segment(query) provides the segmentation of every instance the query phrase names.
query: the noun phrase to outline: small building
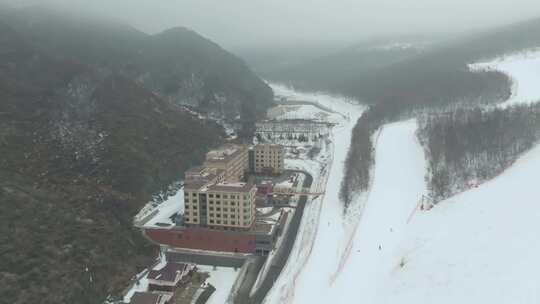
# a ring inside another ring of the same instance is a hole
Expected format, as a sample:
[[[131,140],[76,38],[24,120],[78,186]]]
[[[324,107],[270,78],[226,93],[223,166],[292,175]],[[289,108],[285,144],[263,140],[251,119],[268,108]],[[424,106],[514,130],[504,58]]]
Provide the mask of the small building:
[[[218,183],[219,182],[223,182],[225,179],[225,170],[212,168],[208,168],[203,166],[198,166],[188,169],[185,173],[185,183],[196,182],[203,182],[207,183],[212,182]]]
[[[252,147],[249,151],[248,159],[249,161],[249,168],[250,172],[271,175],[278,175],[284,172],[284,164],[285,150],[282,145],[270,144],[259,144]]]
[[[236,145],[231,144],[222,146],[218,149],[208,152],[206,156],[206,161],[203,163],[205,168],[223,170],[225,175],[225,180],[232,182],[237,182],[243,180],[244,174],[248,168],[248,147],[244,145]]]
[[[181,283],[185,278],[190,276],[194,269],[194,265],[190,264],[180,263],[168,263],[160,269],[155,269],[150,271],[147,276],[150,291],[154,291],[169,292],[174,293],[176,289]]]
[[[172,295],[170,294],[155,293],[149,292],[135,292],[131,298],[130,303],[131,304],[169,304],[172,297]]]

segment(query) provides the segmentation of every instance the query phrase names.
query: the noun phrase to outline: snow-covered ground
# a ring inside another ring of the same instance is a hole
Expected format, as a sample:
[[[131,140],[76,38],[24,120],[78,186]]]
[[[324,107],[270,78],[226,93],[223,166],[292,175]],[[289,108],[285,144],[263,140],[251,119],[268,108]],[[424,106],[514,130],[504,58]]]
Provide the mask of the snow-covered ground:
[[[131,287],[124,296],[122,300],[126,303],[129,303],[133,295],[137,292],[144,292],[148,291],[148,285],[149,285],[147,277],[148,273],[150,269],[146,269],[139,273],[136,277]],[[152,269],[161,269],[167,264],[166,258],[164,254],[160,254],[157,259],[155,264]]]
[[[516,162],[516,164],[499,177],[483,185],[442,202],[429,212],[421,212],[416,214],[406,232],[406,239],[400,247],[398,256],[404,257],[404,268],[396,267],[388,277],[381,303],[540,303],[540,280],[538,273],[540,266],[540,242],[538,242],[538,232],[540,228],[540,209],[538,202],[540,191],[538,184],[540,177],[540,146],[537,146]]]
[[[216,291],[214,292],[206,303],[209,304],[222,304],[227,303],[237,276],[238,272],[234,268],[222,267],[216,267],[210,266],[198,265],[197,267],[200,272],[205,272],[209,273],[209,277],[206,281],[216,288]]]
[[[540,86],[537,84],[540,83],[540,49],[533,49],[512,54],[494,59],[487,62],[477,63],[469,65],[470,69],[474,71],[496,70],[504,73],[510,77],[513,83],[512,92],[512,96],[503,105],[510,105],[518,103],[527,103],[540,101]]]
[[[344,98],[322,94],[316,94],[296,92],[283,86],[272,85],[277,96],[285,96],[291,99],[314,101],[342,115],[339,124],[332,129],[329,144],[324,144],[316,159],[290,159],[285,162],[287,167],[305,170],[311,173],[315,179],[311,191],[327,190],[324,196],[320,196],[308,202],[294,247],[292,251],[287,264],[266,299],[265,303],[303,303],[302,299],[294,295],[298,293],[324,293],[326,289],[317,289],[320,285],[305,284],[305,280],[311,277],[321,279],[336,271],[338,267],[338,262],[345,253],[346,247],[352,234],[344,218],[343,205],[338,198],[340,186],[343,175],[344,164],[350,143],[352,129],[363,110],[363,107],[352,103]]]
[[[292,119],[313,119],[321,121],[328,121],[331,116],[333,116],[332,113],[320,109],[313,105],[278,105],[268,111],[268,118],[273,119],[279,120]]]
[[[293,292],[273,292],[267,300],[268,303],[350,303],[359,298],[366,303],[373,303],[379,289],[384,285],[385,274],[390,273],[401,258],[395,254],[408,219],[416,207],[419,199],[425,190],[424,178],[425,168],[423,151],[415,137],[416,124],[414,120],[403,123],[393,124],[385,127],[380,136],[377,146],[376,161],[378,165],[375,170],[373,186],[362,213],[361,220],[357,225],[344,218],[337,195],[342,174],[343,164],[339,149],[335,151],[334,165],[330,173],[327,191],[321,213],[314,248],[299,276],[279,278],[285,280],[292,280]]]
[[[184,209],[184,192],[182,186],[174,195],[170,196],[164,201],[160,204],[155,207],[155,211],[156,209],[158,213],[145,223],[144,226],[149,228],[156,227],[163,228],[165,223],[169,226],[173,226],[174,224],[171,218],[174,214],[179,213],[183,213]]]

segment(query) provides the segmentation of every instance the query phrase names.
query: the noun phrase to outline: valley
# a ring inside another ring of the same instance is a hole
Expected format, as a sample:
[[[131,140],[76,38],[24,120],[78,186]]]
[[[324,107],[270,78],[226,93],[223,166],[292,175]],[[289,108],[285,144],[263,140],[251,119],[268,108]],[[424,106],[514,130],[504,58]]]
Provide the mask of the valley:
[[[0,0],[0,304],[287,304],[540,303],[538,271],[540,215],[540,36],[540,3],[513,4],[442,1],[433,7],[432,1],[388,5],[391,9],[350,2],[214,2],[92,1],[44,0],[42,4],[18,0]]]

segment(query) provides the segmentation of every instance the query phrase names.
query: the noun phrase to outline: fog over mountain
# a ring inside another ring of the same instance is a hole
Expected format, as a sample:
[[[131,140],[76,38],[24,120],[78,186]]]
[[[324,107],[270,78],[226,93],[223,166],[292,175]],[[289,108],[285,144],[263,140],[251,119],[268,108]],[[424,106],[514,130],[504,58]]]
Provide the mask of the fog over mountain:
[[[187,26],[228,48],[239,48],[298,43],[307,44],[317,42],[334,42],[349,43],[360,39],[379,35],[419,33],[427,31],[440,32],[459,32],[518,21],[540,15],[540,1],[534,0],[380,0],[297,0],[293,1],[279,0],[266,1],[258,0],[237,0],[233,1],[197,0],[164,1],[146,0],[97,0],[93,1],[79,0],[0,0],[13,5],[42,4],[53,4],[77,10],[88,11],[122,20],[146,32],[153,33],[175,26]]]

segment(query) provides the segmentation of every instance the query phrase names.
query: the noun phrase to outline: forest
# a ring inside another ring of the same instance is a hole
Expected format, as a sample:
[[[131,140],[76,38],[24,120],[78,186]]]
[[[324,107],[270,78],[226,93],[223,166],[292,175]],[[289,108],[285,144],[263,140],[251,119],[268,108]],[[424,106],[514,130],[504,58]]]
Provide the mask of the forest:
[[[427,177],[429,191],[435,203],[495,177],[513,164],[518,157],[538,143],[540,139],[540,105],[536,104],[529,105],[517,105],[512,107],[487,109],[478,107],[466,109],[462,108],[423,116],[419,120],[419,127],[418,136],[427,153],[428,161],[428,170]]]
[[[479,106],[488,106],[502,102],[509,98],[511,93],[511,81],[504,73],[492,71],[485,73],[479,73],[467,72],[472,75],[477,74],[476,79],[482,79],[483,86],[477,87],[471,90],[464,89],[455,91],[438,89],[440,97],[428,99],[418,98],[404,99],[397,96],[392,96],[382,100],[378,103],[369,106],[359,119],[353,131],[351,146],[347,158],[348,165],[345,170],[345,177],[341,186],[340,196],[347,207],[353,199],[355,193],[362,192],[369,188],[371,177],[371,169],[374,164],[375,135],[384,124],[429,114],[429,113],[459,108],[466,109]]]

